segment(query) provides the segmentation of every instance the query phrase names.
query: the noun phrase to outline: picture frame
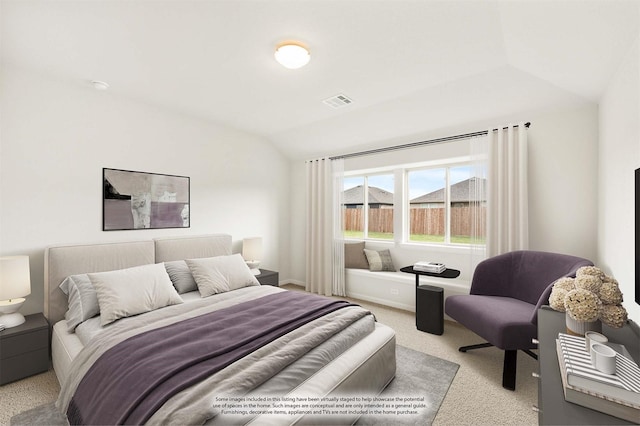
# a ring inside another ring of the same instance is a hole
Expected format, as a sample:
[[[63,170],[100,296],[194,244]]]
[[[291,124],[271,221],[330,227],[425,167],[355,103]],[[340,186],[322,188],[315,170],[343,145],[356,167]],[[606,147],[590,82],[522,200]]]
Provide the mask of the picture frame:
[[[103,168],[103,231],[176,228],[190,228],[190,177],[107,168]]]

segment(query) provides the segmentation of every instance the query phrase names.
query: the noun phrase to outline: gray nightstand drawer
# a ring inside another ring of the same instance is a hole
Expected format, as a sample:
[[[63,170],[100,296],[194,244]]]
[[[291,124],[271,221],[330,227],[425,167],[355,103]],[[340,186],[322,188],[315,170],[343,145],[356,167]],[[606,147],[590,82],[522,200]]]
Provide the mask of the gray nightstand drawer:
[[[32,375],[47,371],[49,367],[49,361],[48,348],[46,347],[38,350],[20,354],[20,355],[0,360],[0,385],[24,378]]]
[[[22,354],[40,349],[47,349],[48,345],[48,329],[42,329],[27,333],[18,335],[3,339],[0,342],[0,359],[5,359],[17,356]]]

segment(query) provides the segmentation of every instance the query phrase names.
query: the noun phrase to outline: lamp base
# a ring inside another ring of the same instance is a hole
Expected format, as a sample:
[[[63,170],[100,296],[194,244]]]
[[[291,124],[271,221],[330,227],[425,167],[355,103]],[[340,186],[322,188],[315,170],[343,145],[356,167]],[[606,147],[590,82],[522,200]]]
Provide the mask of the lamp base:
[[[6,328],[10,328],[18,326],[24,323],[26,320],[24,316],[20,313],[16,312],[9,314],[4,314],[0,315],[0,324]]]
[[[17,312],[26,300],[25,298],[19,298],[8,300],[0,301],[0,324],[7,328],[11,328],[22,324],[26,321],[23,315]]]
[[[261,273],[260,268],[259,270],[260,261],[256,260],[247,260],[249,261],[245,261],[250,270],[253,275],[260,275]]]

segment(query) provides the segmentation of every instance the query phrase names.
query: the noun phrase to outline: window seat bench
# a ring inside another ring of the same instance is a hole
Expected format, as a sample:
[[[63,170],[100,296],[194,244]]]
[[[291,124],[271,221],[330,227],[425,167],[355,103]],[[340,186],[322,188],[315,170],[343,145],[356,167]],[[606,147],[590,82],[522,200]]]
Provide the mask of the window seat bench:
[[[345,283],[347,296],[362,300],[409,311],[415,312],[415,275],[402,272],[374,272],[364,269],[345,268]],[[430,285],[443,288],[445,300],[449,295],[469,294],[470,283],[466,280],[460,278],[450,279],[427,276],[420,276],[420,285]]]

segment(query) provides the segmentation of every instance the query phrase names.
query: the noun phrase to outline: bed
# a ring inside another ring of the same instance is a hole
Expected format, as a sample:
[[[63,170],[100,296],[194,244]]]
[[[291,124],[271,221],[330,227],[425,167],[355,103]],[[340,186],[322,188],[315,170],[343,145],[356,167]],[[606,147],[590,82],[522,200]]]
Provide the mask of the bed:
[[[45,250],[45,315],[52,327],[52,363],[62,389],[56,407],[68,415],[71,423],[224,424],[352,424],[361,415],[359,410],[320,410],[313,407],[329,407],[335,399],[378,395],[395,376],[395,335],[392,329],[376,322],[374,317],[363,309],[344,302],[306,294],[258,284],[229,285],[245,277],[237,255],[232,254],[232,237],[225,234],[110,243],[54,246]],[[99,294],[99,315],[87,308],[78,277],[91,277],[92,290]],[[185,264],[197,284],[196,290],[183,283]],[[156,303],[156,299],[163,299],[161,305],[136,311],[140,305]],[[211,342],[223,347],[224,356],[213,358],[209,353],[222,350]],[[198,357],[197,372],[186,356]],[[84,307],[83,318],[77,319],[78,303]],[[172,389],[166,394],[158,395],[162,387]],[[171,290],[166,288],[167,277],[172,285]],[[126,413],[114,413],[125,406]],[[230,334],[243,343],[231,341]],[[310,401],[302,406],[295,401]],[[155,287],[160,280],[165,287]]]

